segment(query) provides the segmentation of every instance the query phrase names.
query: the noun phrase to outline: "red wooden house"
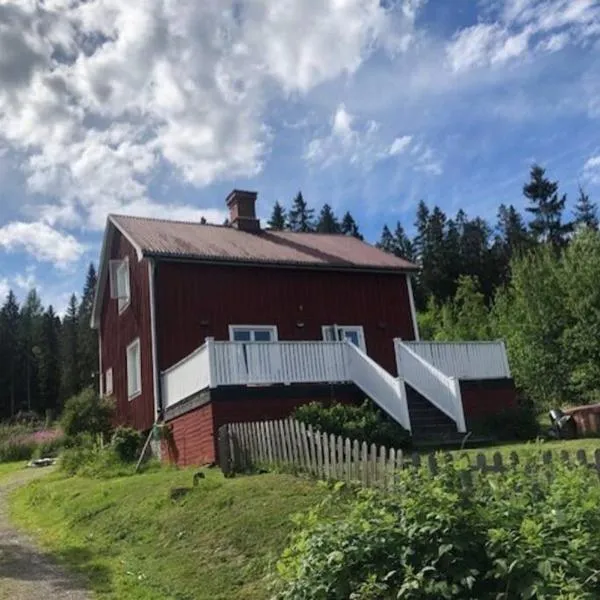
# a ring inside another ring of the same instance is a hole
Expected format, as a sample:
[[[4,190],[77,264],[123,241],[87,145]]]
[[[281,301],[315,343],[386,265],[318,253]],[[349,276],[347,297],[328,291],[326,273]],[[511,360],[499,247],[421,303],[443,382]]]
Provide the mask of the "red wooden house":
[[[146,431],[157,421],[171,424],[173,457],[181,464],[198,464],[214,461],[216,432],[222,423],[285,417],[298,405],[315,400],[354,402],[369,397],[415,436],[439,436],[466,432],[471,422],[481,416],[514,405],[515,392],[502,342],[447,344],[419,342],[411,282],[416,266],[349,236],[262,229],[255,213],[256,193],[235,190],[227,197],[231,226],[223,226],[109,215],[103,242],[92,324],[99,331],[101,393],[115,396],[118,421]]]

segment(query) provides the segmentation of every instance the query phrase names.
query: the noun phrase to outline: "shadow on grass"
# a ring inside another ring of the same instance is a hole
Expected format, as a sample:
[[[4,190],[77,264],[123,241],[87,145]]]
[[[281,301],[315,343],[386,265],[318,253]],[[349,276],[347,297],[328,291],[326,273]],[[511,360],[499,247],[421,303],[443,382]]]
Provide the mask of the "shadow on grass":
[[[105,567],[95,562],[99,557],[84,547],[73,546],[57,552],[47,553],[23,545],[16,540],[6,542],[0,540],[0,581],[4,578],[19,581],[33,582],[37,581],[49,583],[58,590],[71,591],[86,591],[91,587],[95,591],[103,593],[110,593],[113,587],[109,570]],[[76,575],[71,575],[62,568],[63,565]]]

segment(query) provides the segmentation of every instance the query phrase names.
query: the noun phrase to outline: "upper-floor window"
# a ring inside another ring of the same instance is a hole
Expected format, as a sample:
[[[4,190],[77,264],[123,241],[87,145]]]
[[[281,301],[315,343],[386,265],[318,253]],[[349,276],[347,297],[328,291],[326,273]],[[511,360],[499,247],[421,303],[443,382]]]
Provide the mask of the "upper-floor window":
[[[141,375],[141,357],[140,340],[138,338],[127,347],[126,356],[127,370],[128,397],[130,400],[134,397],[140,394],[142,390]]]
[[[107,370],[105,376],[105,388],[104,392],[106,396],[111,396],[113,393],[113,371],[112,367],[108,369]]]
[[[119,260],[111,260],[110,263],[111,278],[110,276],[111,292],[111,298],[116,298],[118,303],[118,308],[119,312],[123,312],[130,302],[130,281],[129,258]]]
[[[338,325],[327,325],[322,327],[323,339],[326,341],[349,341],[361,349],[366,352],[366,348],[364,331],[362,326],[354,325],[346,325],[342,326]]]
[[[256,326],[252,325],[229,325],[229,332],[230,340],[242,342],[272,342],[278,339],[276,326],[270,325],[260,325]]]

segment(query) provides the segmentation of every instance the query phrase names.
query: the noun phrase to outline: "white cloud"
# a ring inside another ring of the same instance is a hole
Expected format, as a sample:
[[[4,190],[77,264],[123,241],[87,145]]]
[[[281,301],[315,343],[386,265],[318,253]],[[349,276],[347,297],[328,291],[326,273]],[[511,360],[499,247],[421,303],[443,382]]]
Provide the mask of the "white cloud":
[[[596,155],[589,158],[586,162],[584,166],[583,172],[585,177],[589,180],[594,183],[600,184],[600,155]]]
[[[51,0],[42,4],[28,0],[11,0],[0,7],[0,140],[25,157],[22,165],[34,203],[42,196],[41,209],[28,207],[50,226],[103,227],[106,211],[197,215],[202,210],[174,204],[165,208],[149,197],[149,186],[164,170],[173,170],[179,179],[200,187],[222,179],[251,177],[261,171],[273,136],[266,124],[265,111],[271,99],[306,93],[319,84],[356,71],[378,47],[395,52],[408,46],[420,2],[406,0],[394,9],[385,9],[378,0],[258,0],[244,4],[236,0],[148,0],[144,2]]]
[[[398,137],[394,140],[389,149],[389,153],[392,157],[403,153],[407,149],[410,144],[412,140],[412,136],[408,135],[404,135],[406,136]]]
[[[506,0],[500,13],[492,15],[492,19],[457,31],[446,50],[448,63],[453,71],[459,72],[478,67],[502,65],[516,59],[523,59],[537,52],[556,52],[571,44],[581,45],[590,42],[600,34],[600,4],[595,0]]]
[[[62,233],[43,222],[12,222],[0,228],[0,247],[8,251],[24,250],[40,261],[51,262],[59,268],[63,268],[79,259],[83,253],[84,247],[70,234]]]
[[[10,289],[10,285],[7,278],[3,277],[5,278],[0,278],[0,306],[3,304]]]

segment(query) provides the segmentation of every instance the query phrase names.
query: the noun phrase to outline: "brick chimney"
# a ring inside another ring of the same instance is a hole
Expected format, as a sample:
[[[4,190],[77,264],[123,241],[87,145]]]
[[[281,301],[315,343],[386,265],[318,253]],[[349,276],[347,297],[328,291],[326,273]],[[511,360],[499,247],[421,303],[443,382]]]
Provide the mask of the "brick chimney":
[[[229,220],[232,226],[242,231],[255,233],[260,231],[260,222],[256,217],[255,205],[257,197],[257,192],[238,190],[233,190],[225,200],[230,212]]]

